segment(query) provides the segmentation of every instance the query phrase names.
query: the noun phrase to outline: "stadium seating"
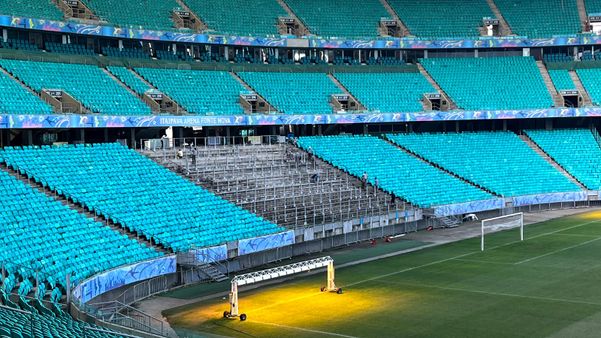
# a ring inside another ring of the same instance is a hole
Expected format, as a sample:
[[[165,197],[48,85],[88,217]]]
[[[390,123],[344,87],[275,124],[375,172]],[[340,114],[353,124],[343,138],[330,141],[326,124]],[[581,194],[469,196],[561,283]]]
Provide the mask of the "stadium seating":
[[[292,10],[304,23],[311,33],[319,36],[330,37],[340,37],[359,38],[374,37],[378,35],[379,20],[390,16],[382,5],[379,0],[363,0],[359,6],[346,0],[284,0]]]
[[[450,37],[475,37],[480,35],[479,28],[482,24],[483,17],[493,17],[492,11],[485,0],[418,0],[389,0],[390,4],[411,33],[413,35],[420,37],[437,37],[441,38]]]
[[[492,109],[525,109],[548,108],[553,107],[553,100],[545,85],[537,65],[532,57],[491,57],[489,58],[440,58],[420,59],[421,63],[433,78],[460,108],[471,110]]]
[[[431,133],[386,135],[390,140],[411,151],[470,181],[499,195],[507,197],[559,192],[576,191],[580,189],[561,173],[555,169],[515,134],[511,132],[475,132],[473,133]]]
[[[106,329],[95,325],[74,320],[65,315],[61,316],[54,316],[51,314],[39,314],[35,312],[27,312],[10,309],[6,307],[0,306],[0,337],[18,338],[33,337],[75,337],[98,338],[113,338],[122,337],[117,332],[113,333]]]
[[[0,113],[7,114],[52,114],[52,108],[38,97],[27,90],[20,84],[15,81],[3,72],[0,72],[0,90],[3,94],[0,100]]]
[[[5,152],[3,156],[8,164],[70,199],[144,237],[179,252],[196,247],[212,246],[231,241],[279,232],[284,229],[216,196],[132,150],[118,144],[89,145],[30,148]]]
[[[298,144],[305,149],[311,148],[315,154],[335,166],[357,177],[361,177],[365,171],[368,175],[368,181],[374,185],[376,177],[382,189],[399,197],[419,207],[427,208],[437,206],[493,198],[493,196],[458,179],[410,155],[381,139],[371,136],[348,136],[307,137],[298,138]]]
[[[138,48],[126,48],[120,49],[116,47],[102,47],[102,53],[107,56],[112,57],[126,58],[133,59],[137,58],[140,59],[149,59],[150,55],[142,49]]]
[[[508,23],[513,33],[522,36],[527,36],[531,38],[542,38],[557,35],[575,34],[581,32],[581,25],[577,8],[576,0],[550,0],[540,1],[518,0],[496,0],[494,1]]]
[[[568,172],[589,189],[598,191],[601,187],[601,149],[599,144],[589,129],[563,129],[561,130],[530,130],[526,131],[527,135]]]
[[[277,0],[239,0],[230,2],[226,2],[219,0],[184,0],[189,8],[200,17],[202,21],[208,25],[209,29],[221,33],[240,35],[278,35],[277,22],[278,17],[287,17],[288,15],[284,9],[278,4]]]
[[[110,66],[106,68],[114,75],[118,78],[130,88],[137,93],[141,95],[147,91],[152,88],[146,84],[131,71],[124,67],[114,66]]]
[[[592,68],[590,69],[577,69],[576,71],[585,89],[589,94],[593,104],[598,106],[601,105],[601,83],[598,81],[601,77],[601,68]]]
[[[21,281],[37,277],[35,271],[39,271],[38,277],[41,282],[47,281],[51,288],[60,285],[66,288],[66,274],[73,273],[72,284],[76,284],[91,275],[123,265],[160,256],[161,254],[85,216],[19,181],[4,171],[0,171],[0,223],[0,259],[9,274],[18,276]],[[15,157],[15,162],[6,160],[13,164],[25,160],[21,155],[26,154],[29,150],[18,150],[7,147],[0,155],[5,159]]]
[[[99,67],[90,65],[24,61],[10,60],[0,60],[0,65],[29,86],[39,92],[43,89],[63,89],[78,100],[87,108],[94,113],[121,115],[143,115],[152,113],[150,108],[115,81]]]
[[[545,62],[569,62],[574,61],[574,57],[564,53],[545,53],[543,57],[544,57]]]
[[[0,40],[0,47],[3,48],[20,50],[27,51],[38,51],[40,50],[36,44],[32,43],[27,40],[17,39],[9,39],[5,43],[1,38]]]
[[[585,6],[586,10],[589,15],[593,14],[597,14],[601,13],[601,0],[586,0],[585,2]]]
[[[565,90],[576,90],[576,86],[570,76],[568,70],[549,70],[549,73],[555,87],[558,91]]]
[[[303,73],[249,72],[241,72],[237,74],[256,91],[260,94],[279,111],[284,114],[310,114],[315,113],[320,114],[331,113],[333,108],[329,105],[330,99],[330,95],[343,92],[324,73]]]
[[[9,1],[0,1],[0,14],[5,15],[20,16],[34,18],[56,20],[58,21],[63,20],[63,14],[59,8],[49,0],[13,0]]]
[[[425,93],[435,93],[436,91],[428,81],[419,73],[408,72],[406,73],[336,73],[336,77],[344,87],[350,91],[363,105],[370,110],[378,110],[382,112],[411,112],[422,111],[423,107],[420,101]]]
[[[77,44],[66,44],[50,42],[46,42],[45,47],[47,51],[55,53],[73,54],[84,55],[96,55],[93,49],[87,48],[86,46]]]
[[[136,68],[137,72],[158,89],[166,94],[185,108],[188,112],[197,114],[208,115],[219,115],[242,114],[243,110],[239,103],[239,94],[247,90],[227,72],[221,71],[206,71],[140,68]]]
[[[152,30],[175,30],[174,24],[171,20],[172,10],[180,7],[176,0],[133,0],[129,1],[115,0],[82,0],[96,15],[112,24],[125,27],[142,28]]]

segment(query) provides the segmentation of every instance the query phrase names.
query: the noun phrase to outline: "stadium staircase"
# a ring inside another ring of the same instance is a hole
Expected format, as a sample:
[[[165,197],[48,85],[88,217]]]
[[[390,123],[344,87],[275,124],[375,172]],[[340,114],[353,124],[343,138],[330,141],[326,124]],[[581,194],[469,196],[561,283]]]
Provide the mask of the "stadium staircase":
[[[501,196],[484,187],[482,187],[471,181],[463,177],[458,175],[451,171],[443,167],[438,164],[431,161],[421,155],[414,152],[409,149],[389,140],[388,138],[382,138],[387,142],[395,147],[400,149],[406,153],[429,165],[434,167],[462,181],[478,189],[485,191],[490,194],[498,197],[502,197]]]
[[[100,20],[97,15],[94,14],[87,5],[80,0],[76,0],[77,6],[74,10],[71,6],[67,4],[68,0],[52,0],[52,4],[53,3],[64,13],[65,19],[74,20],[89,23],[98,24]]]
[[[222,282],[228,280],[229,278],[214,266],[210,264],[204,264],[197,267],[203,272],[208,275],[213,282]]]
[[[159,152],[145,154],[160,164],[193,181],[197,184],[231,202],[281,226],[293,229],[314,225],[329,224],[355,220],[368,216],[388,217],[388,221],[393,221],[397,210],[404,210],[405,206],[404,202],[396,201],[391,205],[391,196],[379,189],[375,191],[371,185],[363,189],[359,180],[337,169],[316,157],[310,158],[308,153],[290,144],[265,144],[259,145],[217,146],[200,147],[197,151],[196,165],[191,164],[190,154],[186,154],[185,159],[177,159],[172,155],[165,157]]]
[[[486,0],[489,5],[494,15],[499,21],[499,28],[501,36],[504,36],[513,35],[513,34],[510,27],[505,19],[503,15],[495,3],[494,0]]]
[[[588,190],[585,186],[573,176],[569,173],[558,163],[552,158],[540,147],[527,135],[524,133],[520,133],[518,136],[531,148],[541,157],[545,160],[581,189],[584,190]]]
[[[0,166],[0,170],[2,170],[21,181],[76,211],[91,219],[100,220],[112,229],[133,239],[144,245],[161,252],[168,254],[172,253],[170,250],[160,245],[152,243],[144,238],[139,236],[135,233],[129,231],[124,227],[100,215],[97,215],[93,212],[82,207],[82,205],[66,198],[62,195],[50,190],[48,187],[44,187],[41,183],[37,183],[33,180],[29,179],[25,174],[22,174],[6,165],[6,163],[2,163]]]
[[[104,73],[111,77],[114,82],[119,84],[120,85],[131,94],[136,97],[143,99],[143,97],[137,93],[131,88],[117,77],[113,74],[107,69],[105,68],[101,68]],[[153,113],[157,113],[160,112],[160,108],[157,103],[157,105],[149,105],[147,101],[141,100],[145,103],[150,107]]]
[[[268,101],[257,91],[253,88],[241,78],[240,77],[237,73],[233,72],[229,72],[233,78],[237,81],[249,91],[250,91],[256,94],[259,98],[265,102],[268,106],[266,109],[270,112],[276,113],[278,112],[276,108]]]
[[[298,24],[300,29],[305,34],[300,34],[301,36],[304,35],[310,35],[312,34],[309,30],[307,26],[305,24],[292,10],[284,0],[277,0],[278,4],[287,12],[290,17],[295,19],[297,24]]]
[[[586,10],[585,1],[586,0],[576,0],[578,12],[580,20],[581,26],[581,32],[585,32],[586,30],[586,24],[588,20],[588,15]]]
[[[175,0],[182,10],[185,11],[189,12],[191,16],[193,16],[194,19],[198,26],[198,28],[197,32],[201,32],[206,30],[208,29],[208,25],[204,22],[202,20],[195,12],[191,10],[187,4],[184,1],[180,0]],[[178,23],[175,19],[174,20],[174,21],[177,27]],[[182,25],[181,26],[177,28],[187,28]]]
[[[541,74],[546,87],[551,95],[553,99],[554,107],[562,107],[563,105],[562,99],[557,90],[554,84],[546,67],[542,61],[536,61],[537,66]]]
[[[390,5],[387,0],[380,0],[380,1],[385,9],[386,9],[390,16],[392,18],[396,21],[400,28],[402,33],[401,32],[401,37],[411,35],[407,27],[402,21],[396,12]]]
[[[592,105],[592,101],[590,96],[586,90],[585,89],[581,80],[576,71],[570,69],[569,74],[576,87],[583,99],[583,101],[582,105],[585,106],[590,106]]]
[[[329,77],[331,81],[335,83],[343,92],[353,98],[358,104],[358,110],[366,110],[366,107],[342,84],[334,75],[330,74],[326,75]]]
[[[420,72],[426,79],[447,101],[449,105],[449,110],[454,110],[458,109],[458,107],[456,103],[450,99],[449,95],[445,92],[443,90],[439,85],[432,77],[424,67],[420,63],[416,63],[417,66]]]

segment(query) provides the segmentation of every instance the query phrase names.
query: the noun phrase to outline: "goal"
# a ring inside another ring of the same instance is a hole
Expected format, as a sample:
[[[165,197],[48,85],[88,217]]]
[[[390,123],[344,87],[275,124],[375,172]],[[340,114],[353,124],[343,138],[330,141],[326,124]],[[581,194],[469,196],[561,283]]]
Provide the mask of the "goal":
[[[523,212],[487,219],[481,220],[481,250],[484,251],[485,247],[485,235],[487,234],[519,227],[520,229],[520,241],[524,241],[524,235]]]

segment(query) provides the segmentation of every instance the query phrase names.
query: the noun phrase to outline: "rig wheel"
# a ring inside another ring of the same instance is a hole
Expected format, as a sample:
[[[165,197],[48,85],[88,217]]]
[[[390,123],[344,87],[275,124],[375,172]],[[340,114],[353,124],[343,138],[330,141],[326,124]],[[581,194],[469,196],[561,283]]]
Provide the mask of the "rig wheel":
[[[245,321],[247,319],[247,315],[245,314],[241,314],[240,317],[240,321]]]

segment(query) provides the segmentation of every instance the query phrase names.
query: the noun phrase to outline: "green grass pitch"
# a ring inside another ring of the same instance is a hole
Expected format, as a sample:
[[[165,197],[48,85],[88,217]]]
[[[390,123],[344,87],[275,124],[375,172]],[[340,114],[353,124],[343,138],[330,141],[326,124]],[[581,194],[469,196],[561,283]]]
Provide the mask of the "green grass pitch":
[[[164,312],[172,326],[183,338],[210,335],[241,337],[536,337],[601,337],[601,213],[597,212],[558,219],[525,227],[525,241],[520,243],[517,229],[486,236],[487,250],[480,253],[479,238],[472,239],[337,270],[336,283],[346,291],[341,295],[319,292],[319,287],[325,283],[325,273],[251,291],[240,293],[240,310],[249,316],[246,322],[221,318],[223,311],[228,309],[227,301],[220,298],[210,301]]]

